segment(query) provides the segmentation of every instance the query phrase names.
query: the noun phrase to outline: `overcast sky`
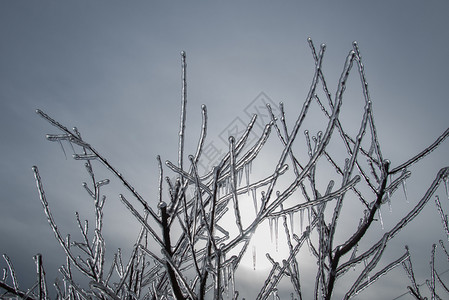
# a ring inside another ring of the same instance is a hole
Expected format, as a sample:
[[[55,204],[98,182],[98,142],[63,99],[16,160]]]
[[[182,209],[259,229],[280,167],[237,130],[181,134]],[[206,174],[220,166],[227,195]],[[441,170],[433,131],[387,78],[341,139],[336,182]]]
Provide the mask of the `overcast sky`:
[[[335,91],[345,58],[354,40],[358,41],[365,66],[380,138],[384,143],[384,155],[396,166],[429,144],[448,127],[449,38],[448,3],[444,1],[285,1],[46,1],[16,1],[0,1],[0,187],[0,252],[8,254],[14,262],[23,288],[30,286],[34,270],[33,255],[42,252],[50,282],[57,274],[57,267],[64,263],[62,253],[43,214],[31,169],[34,164],[39,166],[53,212],[64,233],[76,233],[74,210],[89,216],[88,199],[82,191],[82,165],[72,162],[70,149],[66,144],[67,160],[59,145],[45,141],[45,134],[57,131],[35,114],[35,109],[41,109],[68,127],[77,126],[84,138],[107,157],[135,186],[148,199],[155,197],[157,172],[156,155],[161,154],[163,160],[176,161],[181,87],[180,50],[187,51],[188,70],[187,151],[193,153],[201,123],[201,104],[207,104],[209,116],[209,141],[227,151],[227,146],[221,142],[220,133],[238,117],[246,123],[249,119],[246,109],[261,92],[275,103],[283,101],[292,122],[306,96],[314,72],[314,62],[306,39],[311,36],[316,45],[326,42],[327,48],[323,64],[331,92]],[[416,220],[410,232],[404,232],[400,244],[409,243],[423,276],[429,274],[428,265],[431,244],[444,237],[438,227],[438,215],[431,203],[421,218]],[[107,212],[116,235],[110,237],[108,248],[111,253],[127,241],[133,241],[138,228],[118,201],[119,190],[108,193]],[[447,141],[430,159],[422,162],[417,170],[423,174],[409,188],[410,204],[398,205],[393,214],[409,209],[418,201],[441,167],[449,166]],[[380,292],[393,298],[406,291],[407,277],[400,269],[401,284],[385,281],[361,295],[361,299],[375,299]],[[441,267],[440,272],[449,269],[449,264]]]

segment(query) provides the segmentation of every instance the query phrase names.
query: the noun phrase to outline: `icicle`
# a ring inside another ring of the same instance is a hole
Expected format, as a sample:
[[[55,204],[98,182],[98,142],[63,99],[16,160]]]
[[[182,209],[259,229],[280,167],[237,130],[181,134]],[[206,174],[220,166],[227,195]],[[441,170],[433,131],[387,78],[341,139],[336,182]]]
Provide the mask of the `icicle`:
[[[219,182],[218,183],[218,188],[219,194],[223,195],[223,196],[225,195],[223,189],[223,185],[224,185],[223,181]]]
[[[250,185],[249,181],[250,171],[250,167],[249,163],[247,164],[245,164],[244,169],[245,169],[246,185],[248,196],[249,194],[249,183]]]
[[[223,190],[223,194],[226,195],[228,194],[227,188],[228,190],[227,183],[227,179],[226,177],[223,181],[222,186]]]
[[[256,270],[256,247],[254,244],[252,247],[252,253],[253,265],[253,269]]]
[[[239,186],[241,186],[242,179],[243,177],[243,170],[244,172],[243,168],[241,168],[237,171],[238,185]]]
[[[310,207],[307,207],[308,224],[308,228],[310,228],[311,222],[311,214]]]
[[[294,213],[292,212],[290,212],[288,213],[290,221],[291,233],[293,236],[294,232]]]
[[[60,139],[57,140],[60,145],[63,152],[66,160],[67,160],[67,157],[66,152]]]
[[[270,233],[271,243],[273,243],[273,219],[275,218],[271,218],[267,219],[269,220],[269,225]]]
[[[253,188],[251,190],[253,201],[255,211],[256,215],[258,212],[257,203],[257,199],[256,190],[257,189]]]
[[[384,225],[381,212],[381,208],[379,206],[378,211],[378,215],[381,226],[382,231],[384,229]]]
[[[303,231],[303,227],[304,213],[304,209],[300,209],[300,230],[302,234]]]
[[[407,192],[405,180],[402,180],[402,187],[404,192],[406,203],[409,203],[408,196],[407,197]]]
[[[278,218],[274,218],[275,234],[275,242],[276,252],[278,252],[278,247],[279,231],[279,227],[278,229],[279,225],[278,223],[279,219]]]
[[[389,201],[387,202],[388,204],[390,214],[391,212],[392,214],[392,209],[391,200],[392,199],[388,198]]]

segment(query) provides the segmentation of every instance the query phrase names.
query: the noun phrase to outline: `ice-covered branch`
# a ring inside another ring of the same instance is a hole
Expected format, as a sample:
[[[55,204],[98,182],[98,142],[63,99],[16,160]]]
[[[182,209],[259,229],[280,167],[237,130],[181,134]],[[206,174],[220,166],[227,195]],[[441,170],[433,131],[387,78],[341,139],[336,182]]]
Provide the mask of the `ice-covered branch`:
[[[418,154],[408,160],[397,167],[392,169],[390,173],[394,174],[402,170],[407,168],[411,165],[415,163],[423,158],[437,148],[449,135],[449,128],[447,128],[434,142]]]
[[[93,201],[94,217],[92,224],[76,213],[76,223],[82,239],[72,242],[69,234],[65,240],[51,213],[37,166],[33,170],[44,212],[58,242],[66,253],[66,265],[60,268],[65,284],[55,283],[59,299],[150,299],[154,300],[191,299],[237,299],[241,293],[236,290],[239,271],[245,256],[252,254],[254,267],[256,251],[250,254],[253,240],[262,223],[268,222],[276,244],[276,251],[284,246],[288,252],[281,259],[267,252],[267,258],[272,267],[256,299],[280,298],[282,283],[289,280],[291,297],[323,299],[331,299],[338,279],[359,265],[360,270],[350,288],[342,293],[348,299],[359,293],[401,263],[411,281],[410,293],[418,299],[424,298],[415,279],[409,251],[392,262],[383,263],[383,254],[391,239],[420,213],[443,180],[448,191],[449,167],[441,170],[420,201],[374,243],[366,238],[382,205],[390,202],[395,191],[402,186],[408,201],[405,183],[412,174],[408,169],[439,146],[449,135],[449,129],[439,136],[430,146],[392,170],[388,161],[384,160],[376,126],[366,72],[358,45],[355,41],[345,60],[333,97],[322,66],[326,46],[322,44],[318,52],[310,37],[308,42],[315,65],[308,92],[300,111],[288,126],[285,104],[279,102],[279,116],[271,104],[263,105],[269,118],[258,135],[253,128],[258,117],[254,115],[240,134],[229,137],[228,149],[212,168],[200,173],[198,169],[204,156],[208,127],[207,106],[201,105],[201,127],[194,155],[185,154],[187,114],[187,67],[185,51],[181,52],[181,106],[179,122],[177,162],[163,162],[157,155],[156,179],[152,187],[157,190],[154,202],[147,202],[117,169],[89,143],[83,140],[77,128],[70,130],[40,110],[36,112],[60,132],[46,135],[48,141],[69,143],[73,149],[73,159],[83,162],[89,178],[82,184],[88,196]],[[106,237],[103,232],[105,197],[103,187],[111,181],[98,177],[93,167],[97,160],[137,199],[137,205],[119,193],[119,198],[132,217],[140,223],[140,231],[126,258],[119,247],[109,263],[106,253]],[[342,114],[344,98],[354,63],[359,76],[364,107],[359,116],[359,126],[345,129]],[[27,299],[48,298],[41,256],[36,256],[37,284],[26,292],[20,291],[11,262],[5,257],[8,268],[0,285],[7,293]],[[428,285],[433,298],[438,298],[439,285],[448,290],[435,266],[435,246],[431,258],[431,275]],[[307,251],[316,262],[314,276],[303,273],[301,251]],[[316,105],[322,113],[325,121],[316,125],[321,127],[314,133],[306,127]],[[264,150],[271,141],[273,129],[281,152],[278,157],[265,159]],[[339,231],[351,222],[345,218],[346,206],[360,211],[350,211],[357,224],[341,242]],[[442,204],[436,195],[435,202],[444,230],[449,238],[449,223]],[[91,282],[87,287],[76,283],[73,265]],[[252,166],[261,160],[264,164],[265,175],[251,172]],[[286,244],[279,246],[279,220],[283,226]],[[305,133],[304,148],[297,147],[299,130]],[[243,202],[253,200],[254,210],[247,214]],[[304,277],[314,278],[315,282],[310,287],[302,282]],[[250,134],[258,136],[250,146]],[[442,241],[443,255],[449,256]],[[299,214],[300,224],[294,224]]]

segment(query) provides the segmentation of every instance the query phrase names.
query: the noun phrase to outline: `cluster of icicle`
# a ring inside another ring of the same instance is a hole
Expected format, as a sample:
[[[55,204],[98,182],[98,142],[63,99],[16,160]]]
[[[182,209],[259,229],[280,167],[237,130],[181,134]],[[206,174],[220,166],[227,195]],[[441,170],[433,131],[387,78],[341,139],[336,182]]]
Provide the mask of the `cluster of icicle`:
[[[182,64],[182,97],[179,137],[179,154],[177,164],[166,160],[164,168],[161,158],[157,157],[159,168],[158,203],[148,203],[117,169],[88,143],[84,141],[77,129],[70,130],[40,110],[36,112],[61,132],[47,135],[49,141],[69,143],[74,151],[73,158],[84,162],[89,180],[84,186],[88,195],[93,199],[95,214],[94,230],[89,231],[89,223],[75,214],[83,241],[72,241],[69,235],[63,236],[52,216],[37,166],[33,168],[42,204],[51,228],[67,256],[66,264],[60,268],[63,282],[55,282],[58,299],[238,299],[236,272],[256,230],[261,223],[267,221],[278,245],[280,220],[285,234],[289,253],[282,261],[276,261],[267,252],[267,257],[272,267],[256,299],[280,299],[279,283],[286,278],[291,282],[291,289],[287,294],[293,299],[304,299],[305,288],[301,283],[301,269],[298,255],[301,250],[310,252],[316,259],[316,276],[313,292],[315,299],[331,299],[336,281],[347,272],[359,272],[343,299],[348,299],[359,293],[401,263],[414,283],[410,290],[420,296],[412,271],[409,250],[380,269],[377,266],[389,241],[414,218],[418,215],[440,185],[449,175],[449,168],[442,169],[422,198],[396,225],[384,230],[382,238],[373,242],[361,252],[358,246],[373,221],[382,220],[381,207],[389,204],[394,192],[401,187],[406,194],[405,181],[412,175],[408,168],[434,150],[449,134],[448,128],[432,145],[395,168],[382,154],[372,112],[372,105],[359,50],[356,42],[347,56],[334,97],[329,91],[322,68],[325,44],[317,52],[311,38],[309,44],[316,64],[309,92],[292,128],[287,127],[283,103],[279,105],[280,117],[275,116],[269,104],[266,109],[272,116],[257,142],[252,145],[246,143],[256,121],[257,114],[250,120],[244,133],[238,137],[229,137],[228,153],[206,174],[199,174],[197,166],[202,154],[207,132],[207,109],[202,105],[202,125],[196,153],[186,157],[184,152],[187,94],[185,53],[181,52]],[[105,243],[102,232],[105,197],[101,191],[110,180],[96,177],[93,166],[99,162],[126,187],[134,199],[129,201],[123,194],[118,196],[126,208],[142,225],[130,256],[125,262],[119,249],[110,263],[105,262]],[[344,129],[339,117],[348,78],[354,64],[360,76],[365,105],[357,135],[352,137]],[[271,175],[253,181],[250,167],[271,135],[276,135],[284,149],[277,161],[273,162]],[[13,283],[7,284],[6,274],[0,285],[8,293],[27,299],[45,299],[49,297],[41,257],[37,256],[38,281],[31,289],[21,290],[17,283],[12,265],[6,256]],[[347,240],[337,245],[335,240],[343,204],[350,196],[355,196],[365,209],[360,213],[360,223]],[[327,121],[322,131],[311,137],[308,131],[303,129],[307,145],[308,159],[301,161],[292,147],[303,125],[312,104],[319,106]],[[329,180],[326,190],[318,190],[318,163],[325,162],[340,180]],[[244,219],[240,208],[243,194],[251,195],[255,212],[253,220]],[[347,152],[347,157],[333,157],[327,149],[331,138],[342,142]],[[239,232],[233,236],[220,221],[226,215],[231,215]],[[89,286],[82,286],[75,282],[74,269],[80,272],[90,280]],[[280,179],[288,172],[292,172],[294,179],[284,188],[279,188]],[[298,191],[304,196],[294,204],[285,201]],[[440,209],[445,229],[449,236],[447,216]],[[163,173],[168,169],[177,175],[174,181]],[[300,216],[301,228],[294,228],[294,216]],[[428,286],[434,287],[437,276],[432,276]],[[327,104],[320,99],[319,93],[324,94]],[[182,229],[174,234],[174,227]],[[256,259],[253,247],[254,265]]]

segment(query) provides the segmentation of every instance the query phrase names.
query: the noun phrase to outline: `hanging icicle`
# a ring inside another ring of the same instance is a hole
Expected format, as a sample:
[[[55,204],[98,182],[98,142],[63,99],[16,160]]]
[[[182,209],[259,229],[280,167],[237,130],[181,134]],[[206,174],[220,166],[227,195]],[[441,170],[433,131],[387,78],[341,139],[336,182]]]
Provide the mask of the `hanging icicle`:
[[[303,228],[304,214],[304,210],[306,209],[300,209],[300,232],[303,233]]]
[[[384,226],[381,210],[380,206],[378,209],[378,215],[379,221],[381,225],[381,229],[384,230]]]
[[[294,213],[292,212],[290,212],[288,213],[290,222],[291,234],[292,236],[295,233],[294,228]]]
[[[237,175],[238,179],[238,186],[241,186],[241,184],[243,176],[243,172],[244,172],[243,168],[240,168],[238,171]]]
[[[405,180],[401,180],[403,181],[401,182],[405,198],[406,203],[409,203],[407,192],[406,184]]]
[[[244,165],[246,181],[246,187],[248,195],[249,195],[249,191],[250,179],[249,181],[250,173],[250,163],[248,163]]]
[[[253,270],[256,270],[256,245],[253,245],[252,248],[252,258],[253,266]]]
[[[225,186],[225,179],[220,182],[219,183],[220,195],[221,193],[224,197],[226,195]]]
[[[276,252],[278,252],[279,236],[279,218],[275,217],[274,219],[274,223],[275,239],[275,244]]]
[[[253,200],[253,202],[256,215],[258,212],[257,199],[256,188],[251,188],[251,192]]]
[[[311,214],[310,207],[307,207],[307,212],[308,222],[308,226],[306,227],[310,228],[311,224]]]
[[[275,218],[270,217],[271,218],[268,218],[269,224],[270,234],[270,238],[272,244],[273,242],[273,219]]]

